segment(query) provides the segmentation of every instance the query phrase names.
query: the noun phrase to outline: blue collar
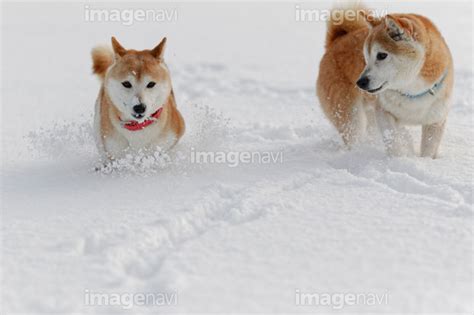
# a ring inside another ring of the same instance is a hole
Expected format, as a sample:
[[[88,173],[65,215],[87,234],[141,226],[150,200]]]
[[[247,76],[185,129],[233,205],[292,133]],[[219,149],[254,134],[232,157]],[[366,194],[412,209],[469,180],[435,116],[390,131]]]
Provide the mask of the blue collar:
[[[442,76],[432,87],[425,91],[414,95],[410,94],[407,94],[399,91],[400,94],[408,98],[413,99],[417,98],[422,97],[428,94],[435,95],[435,93],[442,85],[444,81],[447,76],[448,72],[448,70],[446,70],[443,74]]]

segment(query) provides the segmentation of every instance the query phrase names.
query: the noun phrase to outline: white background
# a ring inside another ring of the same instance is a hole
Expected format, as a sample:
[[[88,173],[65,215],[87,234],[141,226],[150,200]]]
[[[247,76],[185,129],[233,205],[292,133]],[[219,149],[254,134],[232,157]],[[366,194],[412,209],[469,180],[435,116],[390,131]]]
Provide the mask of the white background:
[[[344,312],[472,312],[472,190],[473,160],[472,89],[472,4],[468,2],[389,2],[369,5],[390,12],[417,12],[428,16],[437,24],[450,46],[455,62],[456,79],[453,103],[439,160],[386,157],[380,145],[365,145],[350,152],[344,149],[338,135],[320,111],[314,87],[326,31],[325,22],[295,22],[295,2],[233,3],[88,3],[89,8],[178,9],[178,20],[170,23],[138,22],[129,27],[116,22],[93,23],[84,21],[84,4],[31,3],[27,4],[4,3],[2,15],[2,262],[2,302],[5,312],[46,313],[73,313],[120,312],[121,308],[84,306],[84,289],[107,292],[179,292],[178,305],[170,308],[135,308],[127,312],[332,312],[332,307],[295,307],[295,288],[306,292],[389,293],[389,305],[373,306],[360,305],[344,307]],[[92,114],[100,83],[91,74],[90,50],[97,44],[107,44],[113,34],[127,48],[142,49],[154,47],[164,35],[168,37],[167,58],[179,107],[187,123],[187,134],[172,154],[169,166],[128,163],[109,175],[93,172],[98,158],[91,135]],[[253,164],[230,168],[225,165],[197,165],[189,163],[190,148],[203,151],[268,151],[284,153],[284,163],[267,165]],[[297,3],[301,8],[330,9],[332,3]],[[419,128],[412,128],[415,138],[419,139]]]

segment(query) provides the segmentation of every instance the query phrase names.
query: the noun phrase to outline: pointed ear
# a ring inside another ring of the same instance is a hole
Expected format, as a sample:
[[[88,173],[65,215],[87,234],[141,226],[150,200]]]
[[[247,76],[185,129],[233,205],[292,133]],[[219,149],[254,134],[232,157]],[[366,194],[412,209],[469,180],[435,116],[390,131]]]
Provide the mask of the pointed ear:
[[[382,21],[381,19],[369,14],[368,12],[361,10],[359,11],[358,11],[361,18],[362,18],[367,22],[367,26],[371,29],[376,26],[382,23]]]
[[[125,55],[127,51],[117,40],[115,37],[112,37],[111,39],[112,45],[115,55],[121,57]]]
[[[390,15],[387,15],[384,20],[387,31],[389,36],[395,41],[406,40],[410,40],[413,33],[413,25],[411,21],[405,18],[396,18]]]
[[[162,40],[156,47],[151,50],[151,54],[156,58],[159,59],[163,59],[164,53],[164,52],[166,45],[167,38],[166,37],[162,39]]]
[[[406,18],[400,18],[399,17],[398,22],[402,27],[405,31],[405,32],[408,36],[413,37],[415,33],[414,29],[414,25],[412,21]]]

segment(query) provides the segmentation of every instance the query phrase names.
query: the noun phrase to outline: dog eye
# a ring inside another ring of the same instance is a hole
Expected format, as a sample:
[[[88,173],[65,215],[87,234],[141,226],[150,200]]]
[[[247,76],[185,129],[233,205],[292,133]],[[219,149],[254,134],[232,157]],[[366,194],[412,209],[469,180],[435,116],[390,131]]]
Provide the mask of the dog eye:
[[[147,84],[147,88],[153,88],[156,84],[156,83],[152,81]]]
[[[125,88],[131,88],[132,86],[132,84],[128,81],[123,81],[122,84]]]
[[[379,52],[376,57],[378,61],[379,60],[383,60],[386,59],[387,55],[387,53],[385,53]]]

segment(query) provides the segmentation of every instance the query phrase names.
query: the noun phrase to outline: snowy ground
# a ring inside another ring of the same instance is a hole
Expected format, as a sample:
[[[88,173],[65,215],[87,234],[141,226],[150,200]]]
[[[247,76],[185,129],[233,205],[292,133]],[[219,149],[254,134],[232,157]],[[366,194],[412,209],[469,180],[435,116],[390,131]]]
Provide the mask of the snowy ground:
[[[2,19],[2,221],[2,313],[35,313],[246,312],[352,312],[472,313],[473,124],[472,119],[472,4],[451,2],[379,3],[375,7],[392,11],[411,11],[429,15],[441,29],[451,47],[456,63],[456,92],[439,160],[416,158],[387,158],[379,144],[367,145],[350,152],[343,148],[337,134],[323,117],[316,100],[314,85],[325,33],[324,22],[295,22],[295,3],[154,3],[144,4],[101,4],[106,8],[178,9],[177,22],[138,22],[131,26],[114,23],[84,22],[84,4],[4,4]],[[93,106],[99,85],[90,72],[89,50],[96,44],[107,43],[111,35],[117,36],[124,46],[137,49],[153,47],[165,35],[169,37],[167,57],[179,106],[187,122],[187,134],[169,159],[125,161],[110,174],[93,172],[97,157],[91,134]],[[194,164],[189,161],[192,151],[274,152],[283,154],[283,162],[243,164],[233,168],[222,164]],[[132,297],[142,293],[178,293],[176,306],[136,305],[126,311],[124,305],[100,306],[86,305],[89,291]],[[321,294],[386,294],[388,302],[381,305],[331,305],[297,306],[298,292]],[[327,2],[299,3],[300,7],[324,9],[332,6]]]

